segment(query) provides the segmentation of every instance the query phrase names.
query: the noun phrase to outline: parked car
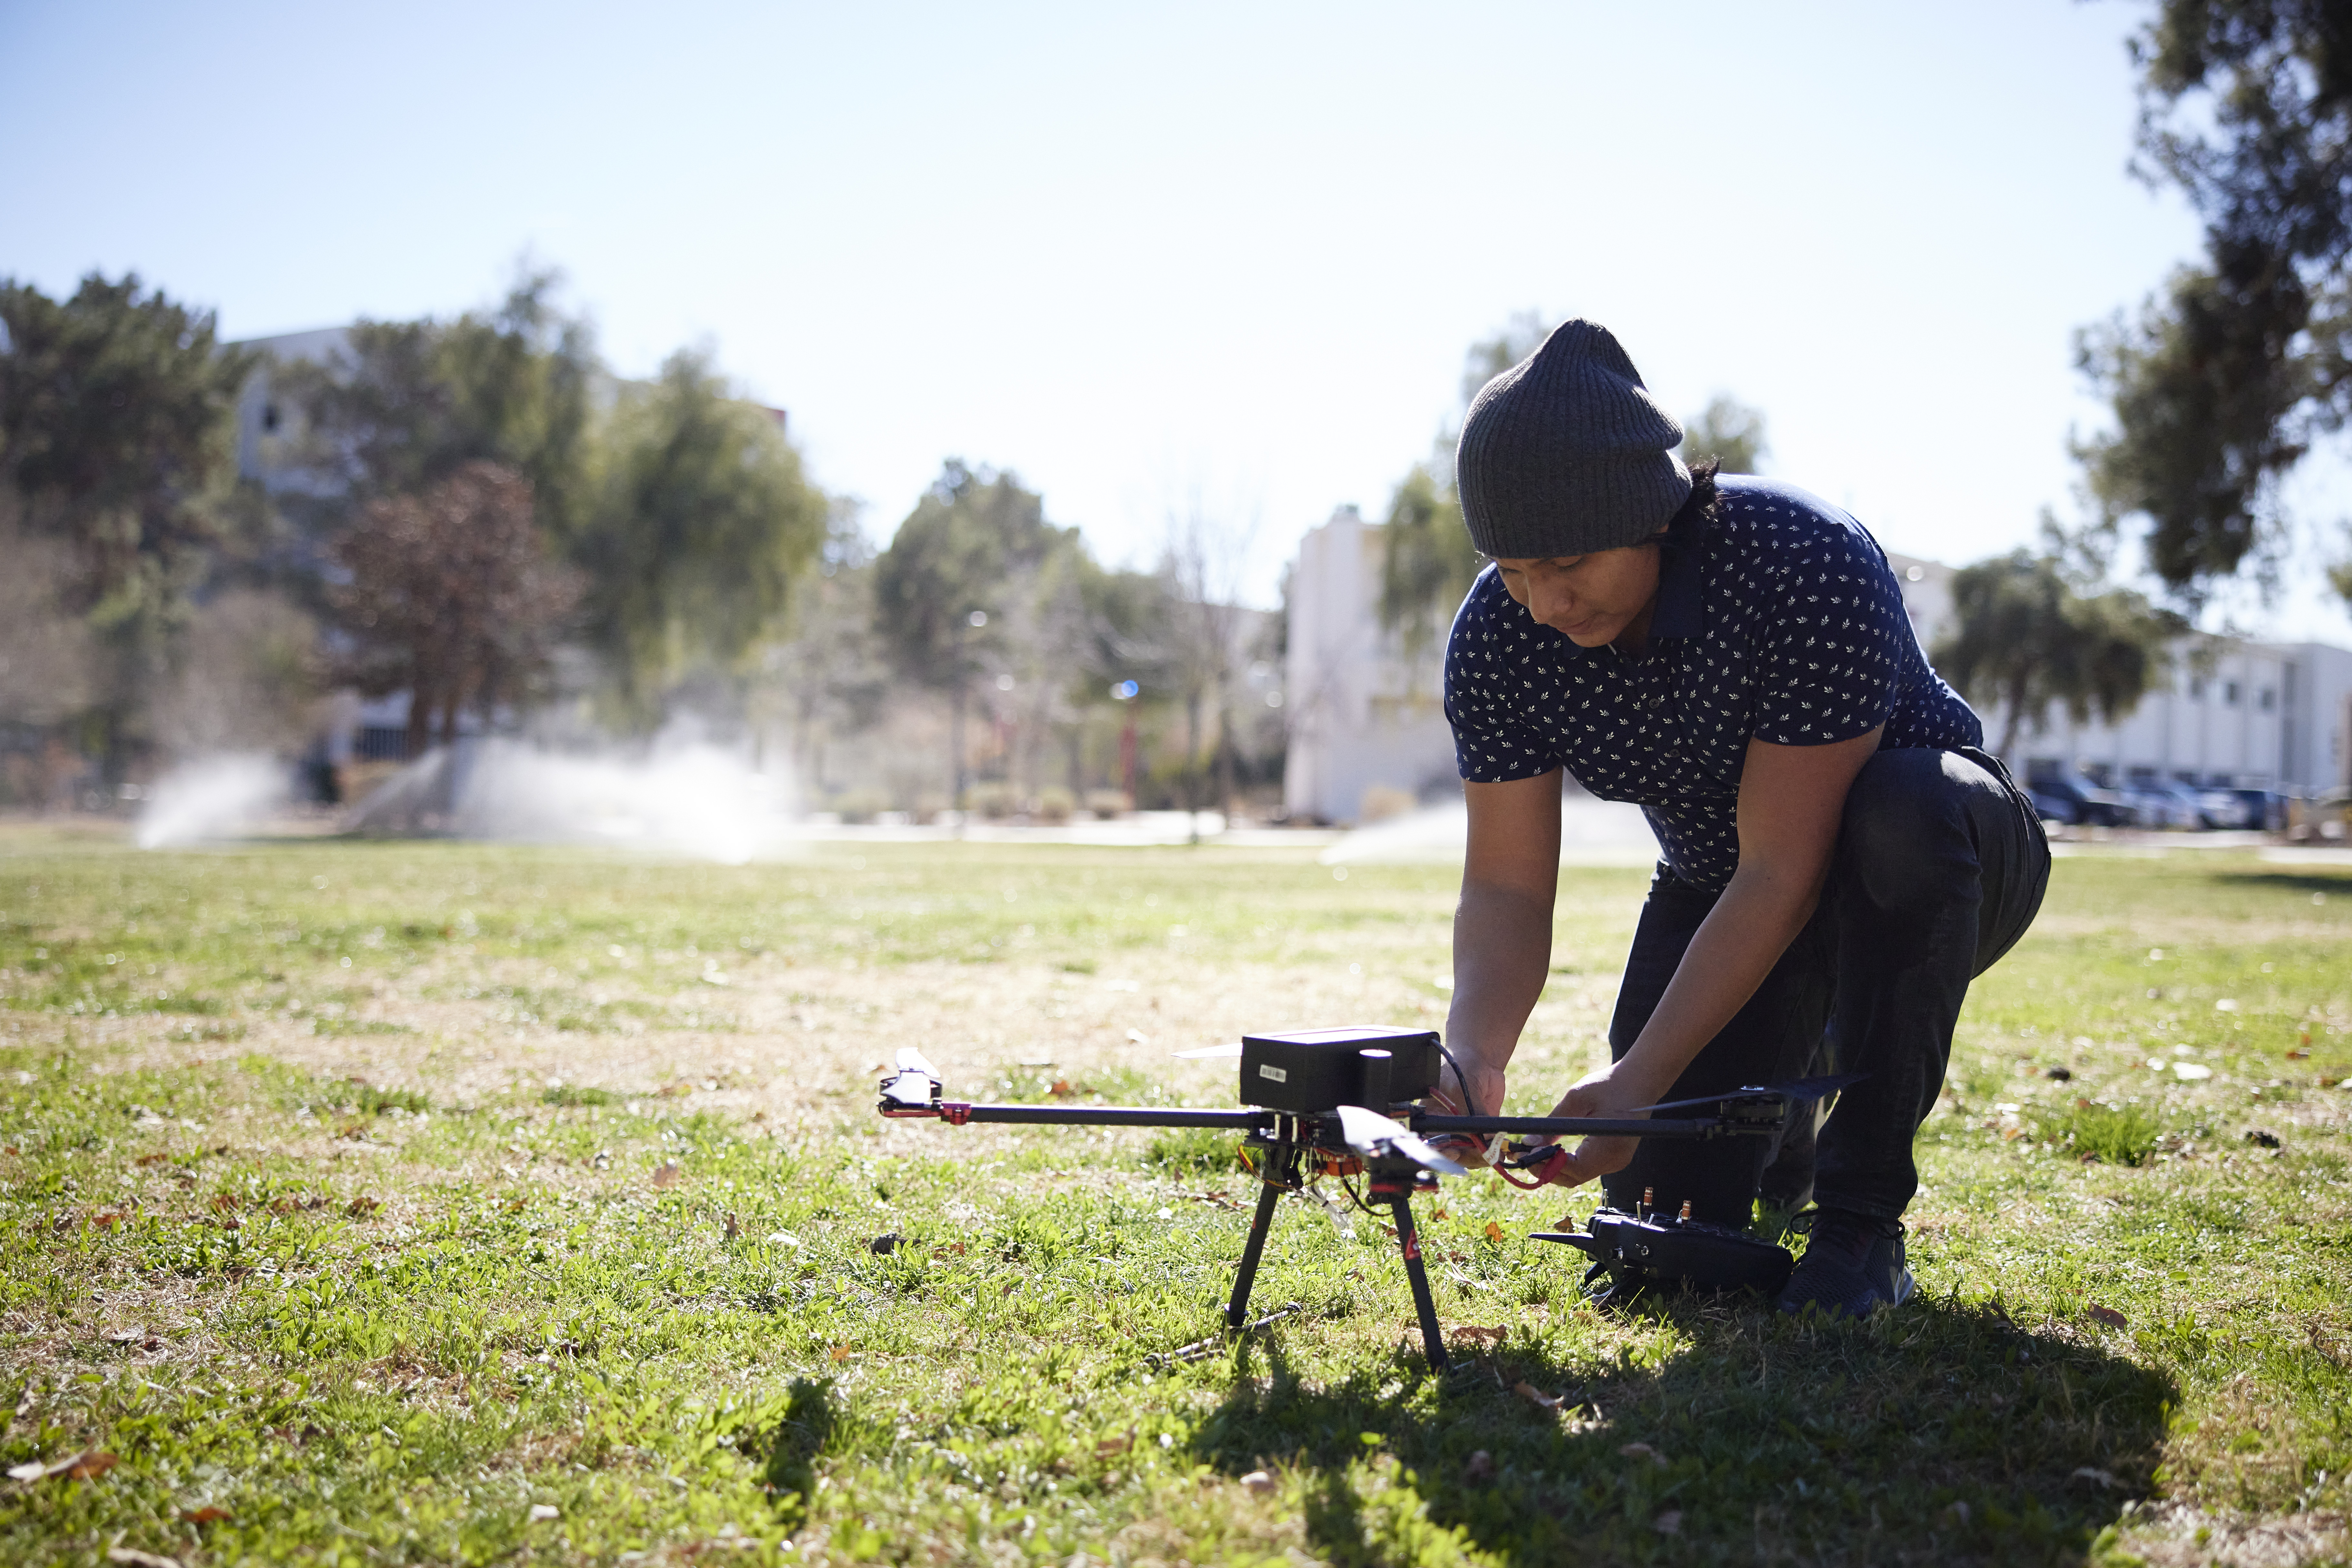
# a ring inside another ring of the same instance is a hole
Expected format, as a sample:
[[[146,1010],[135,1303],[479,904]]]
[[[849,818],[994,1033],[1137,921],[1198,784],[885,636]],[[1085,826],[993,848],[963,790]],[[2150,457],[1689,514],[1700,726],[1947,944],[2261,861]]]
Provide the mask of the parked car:
[[[2071,826],[2075,824],[2077,808],[2072,800],[2055,795],[2036,787],[2028,786],[2026,793],[2037,814],[2043,820]]]
[[[2037,795],[2063,805],[2066,815],[2057,818],[2072,825],[2111,827],[2128,825],[2133,819],[2133,808],[2121,794],[2102,787],[2074,770],[2063,768],[2030,775],[2028,787]]]
[[[2256,788],[2216,788],[2201,791],[2198,799],[2207,825],[2220,828],[2265,830],[2275,831],[2285,827],[2287,816],[2287,797],[2277,792]]]
[[[2177,781],[2156,780],[2134,784],[2124,792],[2134,809],[2136,825],[2151,827],[2197,829],[2206,826],[2199,791]]]

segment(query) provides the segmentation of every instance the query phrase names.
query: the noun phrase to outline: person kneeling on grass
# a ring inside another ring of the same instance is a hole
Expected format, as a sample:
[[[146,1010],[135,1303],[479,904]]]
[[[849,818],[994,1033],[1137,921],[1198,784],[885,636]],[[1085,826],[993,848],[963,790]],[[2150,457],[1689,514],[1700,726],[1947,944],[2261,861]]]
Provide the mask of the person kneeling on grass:
[[[1612,1063],[1571,1086],[1552,1114],[1593,1117],[1823,1071],[1861,1073],[1821,1126],[1802,1112],[1777,1152],[1748,1138],[1689,1142],[1591,1137],[1549,1163],[1560,1185],[1601,1179],[1610,1206],[1630,1212],[1646,1188],[1662,1213],[1745,1227],[1759,1197],[1784,1208],[1816,1200],[1807,1248],[1779,1301],[1782,1310],[1864,1316],[1910,1294],[1900,1219],[1916,1189],[1913,1139],[1939,1092],[1967,985],[2020,939],[2048,882],[2049,849],[2032,804],[1982,744],[1979,719],[1924,658],[1885,552],[1853,518],[1799,489],[1676,459],[1681,435],[1609,331],[1580,319],[1561,325],[1535,354],[1490,381],[1472,403],[1456,455],[1462,510],[1474,543],[1494,562],[1475,579],[1449,634],[1444,684],[1470,818],[1447,1038],[1465,1076],[1443,1080],[1433,1107],[1492,1115],[1502,1108],[1508,1060],[1549,973],[1564,770],[1599,797],[1640,803],[1663,851],[1630,952],[1610,1031]]]

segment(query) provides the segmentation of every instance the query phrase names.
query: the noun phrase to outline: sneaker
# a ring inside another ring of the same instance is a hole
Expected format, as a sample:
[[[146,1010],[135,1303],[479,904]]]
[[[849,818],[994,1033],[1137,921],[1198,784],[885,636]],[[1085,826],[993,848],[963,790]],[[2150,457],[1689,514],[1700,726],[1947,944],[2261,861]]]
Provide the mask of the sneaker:
[[[1802,1316],[1809,1309],[1822,1317],[1860,1319],[1903,1303],[1914,1290],[1914,1280],[1906,1265],[1903,1225],[1838,1209],[1817,1209],[1801,1217],[1798,1227],[1811,1231],[1808,1246],[1778,1300],[1780,1312]]]

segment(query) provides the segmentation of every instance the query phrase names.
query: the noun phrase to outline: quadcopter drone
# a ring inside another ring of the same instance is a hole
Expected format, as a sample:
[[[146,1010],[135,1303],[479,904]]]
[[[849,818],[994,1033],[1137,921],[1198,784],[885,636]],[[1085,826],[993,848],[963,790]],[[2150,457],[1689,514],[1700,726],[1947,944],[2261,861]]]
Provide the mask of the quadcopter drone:
[[[1486,1140],[1496,1170],[1516,1185],[1536,1188],[1564,1146],[1522,1142],[1525,1138],[1591,1135],[1689,1139],[1776,1136],[1794,1108],[1853,1082],[1851,1077],[1822,1078],[1650,1106],[1615,1118],[1443,1115],[1412,1103],[1437,1087],[1441,1065],[1453,1063],[1436,1032],[1347,1027],[1249,1036],[1237,1044],[1177,1053],[1190,1059],[1239,1056],[1241,1110],[974,1103],[943,1099],[940,1076],[917,1049],[902,1048],[880,1089],[880,1115],[945,1122],[1228,1129],[1243,1133],[1263,1184],[1224,1318],[1234,1331],[1248,1327],[1247,1305],[1278,1199],[1326,1177],[1338,1179],[1360,1206],[1386,1205],[1392,1217],[1430,1365],[1442,1372],[1448,1363],[1409,1202],[1415,1191],[1434,1190],[1438,1175],[1466,1175],[1467,1168],[1433,1146],[1423,1133]],[[1575,1247],[1595,1260],[1589,1280],[1605,1272],[1620,1281],[1685,1279],[1715,1285],[1776,1289],[1788,1272],[1790,1254],[1777,1247],[1690,1219],[1687,1203],[1671,1222],[1649,1214],[1646,1201],[1633,1215],[1601,1210],[1586,1232],[1536,1232],[1535,1238]]]

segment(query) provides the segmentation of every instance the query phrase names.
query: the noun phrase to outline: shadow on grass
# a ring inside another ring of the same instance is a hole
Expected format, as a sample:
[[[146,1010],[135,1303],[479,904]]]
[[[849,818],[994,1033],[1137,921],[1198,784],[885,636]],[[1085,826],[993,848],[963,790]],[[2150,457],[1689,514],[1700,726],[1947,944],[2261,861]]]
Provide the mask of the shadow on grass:
[[[1410,1411],[1397,1391],[1430,1376],[1413,1350],[1402,1347],[1388,1371],[1334,1386],[1303,1387],[1271,1342],[1240,1348],[1242,1380],[1197,1439],[1201,1459],[1235,1476],[1262,1465],[1313,1472],[1305,1524],[1318,1551],[1339,1563],[1369,1564],[1397,1557],[1419,1511],[1503,1561],[2014,1562],[2079,1562],[2156,1468],[2174,1388],[2169,1380],[2072,1338],[2019,1329],[1997,1308],[1919,1300],[1871,1325],[1802,1326],[1755,1307],[1678,1305],[1668,1314],[1687,1342],[1658,1364],[1555,1363],[1535,1344],[1512,1344],[1456,1362],[1433,1419]],[[1508,1391],[1520,1382],[1567,1402],[1554,1414]]]
[[[828,1451],[843,1426],[842,1414],[836,1405],[830,1382],[803,1378],[795,1379],[789,1389],[785,1408],[772,1436],[764,1479],[776,1498],[779,1518],[787,1530],[796,1529],[808,1513],[808,1500],[814,1496],[815,1461]]]
[[[2251,889],[2292,890],[2307,894],[2314,892],[2339,895],[2352,893],[2352,866],[2331,872],[2324,869],[2294,870],[2284,869],[2218,871],[2208,874],[2213,882]]]

